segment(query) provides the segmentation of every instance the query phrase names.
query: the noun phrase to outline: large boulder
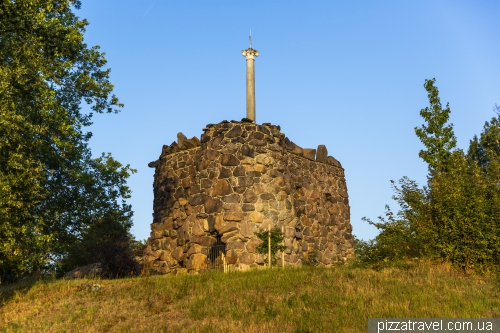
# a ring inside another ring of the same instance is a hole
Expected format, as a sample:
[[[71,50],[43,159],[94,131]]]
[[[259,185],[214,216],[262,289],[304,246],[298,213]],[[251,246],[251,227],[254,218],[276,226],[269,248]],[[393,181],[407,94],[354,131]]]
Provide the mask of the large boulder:
[[[79,267],[69,272],[67,272],[64,276],[65,279],[72,279],[93,278],[102,276],[104,272],[101,263],[95,263],[81,267]]]

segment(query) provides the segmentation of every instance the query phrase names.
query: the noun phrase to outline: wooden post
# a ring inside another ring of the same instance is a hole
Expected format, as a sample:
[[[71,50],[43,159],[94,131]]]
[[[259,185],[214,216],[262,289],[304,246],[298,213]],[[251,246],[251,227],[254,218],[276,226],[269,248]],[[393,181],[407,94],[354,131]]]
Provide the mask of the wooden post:
[[[284,254],[285,254],[283,249],[282,252],[282,268],[284,268]],[[282,227],[283,241],[283,246],[285,246],[284,231],[284,227]]]
[[[268,233],[268,256],[269,268],[271,268],[271,237],[271,227],[269,224]]]
[[[227,273],[229,270],[229,268],[226,263],[226,259],[224,253],[221,252],[223,251],[220,251],[220,255],[222,259],[223,271],[225,273]]]

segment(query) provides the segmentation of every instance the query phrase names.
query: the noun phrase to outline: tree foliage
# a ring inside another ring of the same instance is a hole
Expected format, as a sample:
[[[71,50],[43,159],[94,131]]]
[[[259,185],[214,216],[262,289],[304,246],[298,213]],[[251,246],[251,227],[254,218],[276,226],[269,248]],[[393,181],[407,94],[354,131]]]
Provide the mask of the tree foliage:
[[[439,96],[438,88],[434,86],[435,79],[430,80],[426,80],[424,86],[428,94],[429,106],[421,110],[420,114],[427,124],[415,128],[415,132],[424,145],[426,149],[419,152],[419,156],[427,163],[432,170],[438,170],[444,167],[448,163],[451,154],[456,145],[456,139],[453,130],[453,124],[447,124],[449,119],[449,115],[451,111],[448,102],[445,109],[442,108]]]
[[[276,262],[275,256],[278,251],[283,251],[287,248],[282,244],[284,237],[281,231],[278,227],[274,227],[270,230],[271,242],[271,249],[272,265]],[[258,238],[262,241],[256,248],[259,253],[264,254],[268,254],[269,248],[269,230],[263,230],[263,231],[255,233]],[[266,263],[268,259],[270,258],[267,258]]]
[[[424,86],[428,93],[430,106],[420,111],[426,124],[414,130],[426,148],[418,154],[429,166],[426,186],[420,188],[417,183],[405,177],[399,181],[399,186],[393,185],[395,192],[394,199],[398,202],[400,209],[396,215],[386,207],[386,218],[379,217],[379,222],[366,221],[376,226],[381,231],[374,241],[360,243],[359,250],[361,258],[367,262],[375,263],[383,261],[416,258],[438,258],[452,263],[466,270],[499,270],[500,261],[500,116],[494,117],[491,121],[486,123],[480,137],[475,136],[472,140],[467,154],[457,147],[452,124],[448,124],[450,110],[448,105],[442,110],[434,79],[426,81]]]
[[[104,216],[90,226],[82,235],[81,239],[74,244],[68,251],[68,256],[62,261],[63,271],[68,271],[76,267],[84,266],[90,263],[98,262],[102,264],[103,272],[102,276],[112,278],[128,276],[132,274],[138,274],[140,270],[139,264],[134,258],[144,245],[139,242],[135,242],[129,232],[129,226],[120,222],[121,221],[113,216]]]
[[[93,114],[116,112],[123,106],[112,93],[113,87],[109,80],[110,69],[105,68],[106,61],[98,46],[88,47],[82,39],[88,21],[79,19],[71,10],[80,8],[81,3],[77,0],[0,0],[0,267],[0,282],[12,280],[25,274],[30,274],[56,264],[93,224],[105,217],[114,219],[130,229],[132,213],[131,207],[123,201],[131,195],[125,181],[134,170],[122,165],[108,154],[93,159],[88,144],[92,133],[83,131],[91,122]],[[90,105],[90,112],[82,112],[81,102]]]

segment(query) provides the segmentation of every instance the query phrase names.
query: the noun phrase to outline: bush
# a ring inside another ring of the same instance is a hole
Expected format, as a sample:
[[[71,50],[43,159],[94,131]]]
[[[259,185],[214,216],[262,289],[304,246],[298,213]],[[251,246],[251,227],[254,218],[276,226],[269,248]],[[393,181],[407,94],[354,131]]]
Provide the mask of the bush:
[[[282,233],[280,229],[276,227],[271,229],[271,250],[272,264],[276,264],[276,260],[275,256],[278,251],[283,251],[287,248],[285,246],[281,245],[284,238]],[[264,230],[260,232],[254,234],[262,241],[257,247],[257,251],[262,254],[268,254],[269,248],[268,249],[269,239],[268,230]],[[267,258],[265,263],[267,263],[269,258]]]
[[[364,218],[369,223],[376,226],[382,232],[371,242],[357,241],[357,260],[364,263],[375,264],[408,260],[416,258],[437,259],[452,263],[467,272],[474,271],[500,271],[500,182],[500,115],[486,123],[479,139],[474,136],[467,154],[456,148],[452,124],[447,124],[450,110],[441,108],[437,88],[433,86],[435,80],[426,80],[425,87],[429,94],[430,108],[421,109],[421,114],[428,124],[414,130],[427,148],[418,154],[429,164],[428,185],[421,188],[414,182],[405,177],[399,181],[399,187],[395,186],[393,181],[394,197],[401,208],[396,216],[386,206],[386,216],[376,223]]]
[[[63,261],[62,272],[66,272],[75,268],[98,262],[102,264],[103,270],[103,277],[114,278],[136,275],[140,272],[140,266],[134,257],[139,256],[144,246],[144,242],[137,242],[129,233],[127,227],[112,219],[103,219],[95,226],[83,235],[81,239],[74,246],[69,249],[68,256]]]

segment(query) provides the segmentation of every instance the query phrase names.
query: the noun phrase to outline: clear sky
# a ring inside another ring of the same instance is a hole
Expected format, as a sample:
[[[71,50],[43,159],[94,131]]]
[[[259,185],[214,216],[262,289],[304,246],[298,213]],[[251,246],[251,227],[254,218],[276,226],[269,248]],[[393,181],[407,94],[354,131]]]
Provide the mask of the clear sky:
[[[500,4],[499,0],[449,1],[315,1],[271,0],[264,1],[206,0],[175,1],[165,0],[85,0],[77,15],[90,21],[85,38],[89,46],[100,45],[107,58],[116,94],[126,106],[120,114],[95,115],[91,145],[94,156],[107,151],[123,163],[139,170],[128,182],[133,192],[130,201],[135,211],[133,233],[139,240],[149,237],[152,215],[154,170],[146,166],[160,156],[162,145],[174,142],[179,131],[189,137],[200,136],[205,125],[226,120],[239,120],[245,116],[245,60],[240,51],[248,47],[248,32],[252,28],[253,46],[260,54],[255,62],[256,82],[256,123],[268,122],[278,125],[292,141],[304,148],[316,148],[318,144],[325,144],[329,153],[341,162],[344,167],[349,195],[353,233],[363,239],[373,238],[378,231],[361,220],[363,215],[374,220],[384,213],[385,203],[397,208],[393,202],[390,181],[406,176],[422,184],[426,182],[427,166],[417,157],[422,145],[414,133],[414,127],[424,124],[418,112],[428,104],[423,80],[436,78],[443,106],[449,101],[452,112],[451,117],[460,148],[467,149],[470,138],[481,132],[484,122],[494,116],[493,106],[500,103]]]

